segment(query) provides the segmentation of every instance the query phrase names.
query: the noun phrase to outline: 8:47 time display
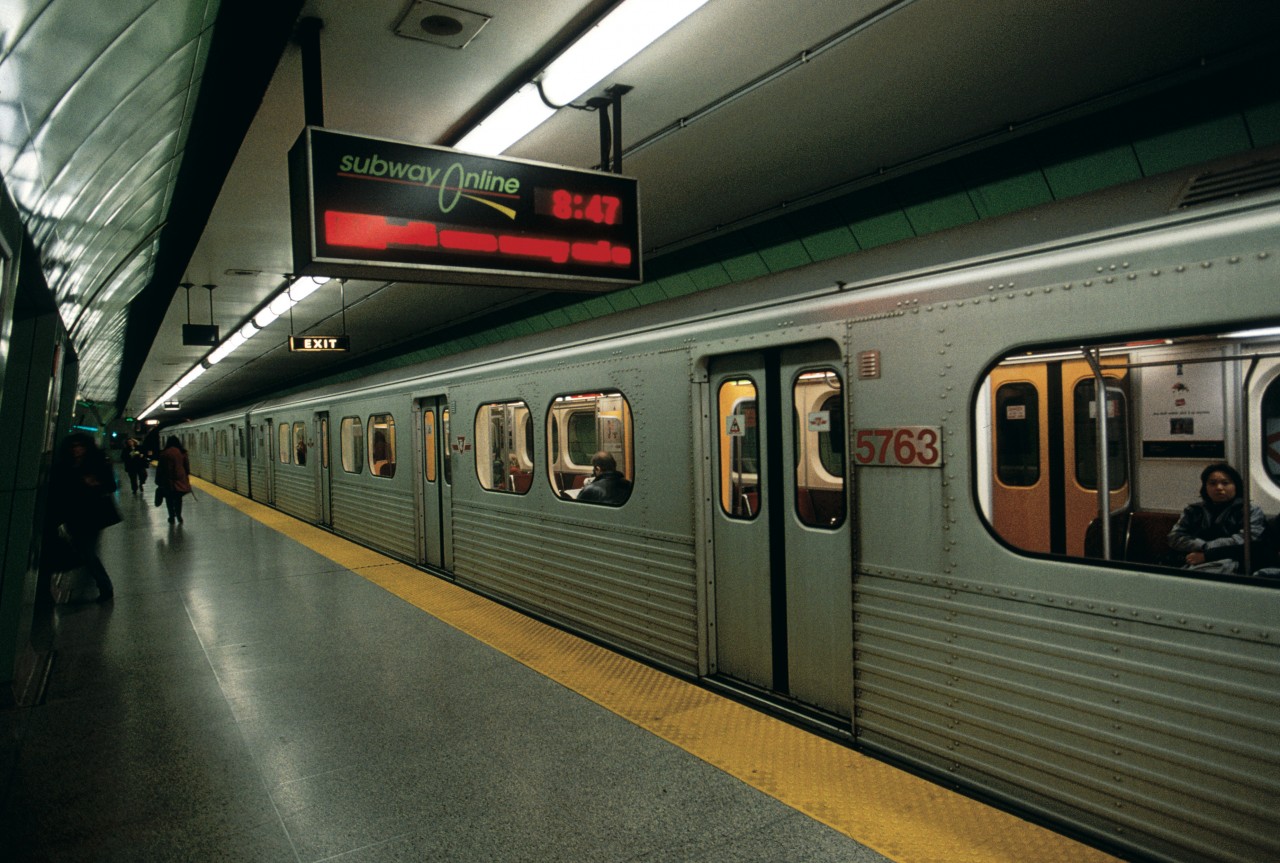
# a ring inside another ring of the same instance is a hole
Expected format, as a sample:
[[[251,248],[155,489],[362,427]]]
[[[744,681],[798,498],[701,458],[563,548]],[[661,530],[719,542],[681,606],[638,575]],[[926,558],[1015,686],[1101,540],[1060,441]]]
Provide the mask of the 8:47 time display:
[[[622,215],[621,200],[615,196],[600,194],[584,194],[563,188],[555,189],[536,188],[534,198],[535,213],[569,221],[583,221],[607,225],[620,224]]]

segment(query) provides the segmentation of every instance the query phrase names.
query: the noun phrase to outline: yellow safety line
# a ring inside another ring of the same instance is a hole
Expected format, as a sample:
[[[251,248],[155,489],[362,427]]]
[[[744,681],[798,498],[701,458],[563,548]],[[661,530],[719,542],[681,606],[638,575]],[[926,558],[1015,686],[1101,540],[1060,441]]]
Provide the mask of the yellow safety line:
[[[845,746],[827,740],[542,623],[429,574],[226,490],[197,480],[199,489],[378,585],[420,609],[776,799],[900,863],[1092,863],[1116,858],[862,755]]]

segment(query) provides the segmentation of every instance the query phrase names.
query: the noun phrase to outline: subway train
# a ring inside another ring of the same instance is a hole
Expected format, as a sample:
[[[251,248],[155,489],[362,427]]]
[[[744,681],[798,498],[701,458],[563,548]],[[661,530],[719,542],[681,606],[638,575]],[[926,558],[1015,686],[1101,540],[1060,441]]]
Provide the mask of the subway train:
[[[1244,474],[1247,500],[1275,519],[1280,498],[1280,149],[1158,177],[391,371],[295,393],[175,427],[199,476],[604,644],[844,739],[857,747],[1135,860],[1280,860],[1280,581],[1258,571],[1265,539],[1248,539],[1234,575],[1186,569],[1164,540],[1210,463],[1228,461]],[[578,500],[602,470],[628,479],[606,500]]]

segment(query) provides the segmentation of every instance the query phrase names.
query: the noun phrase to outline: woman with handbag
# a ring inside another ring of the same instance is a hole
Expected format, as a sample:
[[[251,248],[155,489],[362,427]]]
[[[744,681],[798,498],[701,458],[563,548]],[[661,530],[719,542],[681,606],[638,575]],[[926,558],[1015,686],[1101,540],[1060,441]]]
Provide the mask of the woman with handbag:
[[[98,602],[108,602],[114,597],[113,584],[98,555],[98,543],[102,529],[122,521],[114,499],[117,486],[114,471],[106,455],[88,434],[73,433],[62,442],[53,470],[50,503],[54,521],[65,533],[74,549],[80,565],[94,580],[99,590]]]
[[[157,493],[162,495],[168,509],[168,520],[170,524],[183,522],[182,511],[182,497],[191,491],[189,476],[190,470],[188,457],[177,436],[171,436],[166,440],[164,449],[157,456],[158,465],[156,471]]]

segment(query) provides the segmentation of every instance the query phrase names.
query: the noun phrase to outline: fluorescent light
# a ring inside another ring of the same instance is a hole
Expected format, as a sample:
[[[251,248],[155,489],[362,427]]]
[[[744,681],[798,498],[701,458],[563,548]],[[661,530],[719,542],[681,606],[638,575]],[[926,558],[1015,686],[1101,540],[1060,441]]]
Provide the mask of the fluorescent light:
[[[306,276],[294,283],[286,292],[293,303],[299,303],[305,299],[329,281],[329,277],[316,277]]]
[[[239,332],[239,333],[246,341],[255,335],[261,330],[251,321],[243,326]]]
[[[252,320],[255,325],[260,329],[264,329],[280,317],[280,314],[267,307],[255,314]]]
[[[1234,338],[1239,339],[1262,338],[1280,335],[1280,327],[1272,327],[1233,332],[1222,335],[1221,338]]]
[[[214,365],[224,359],[248,340],[240,332],[236,332],[228,337],[220,346],[210,353],[206,360],[210,365]]]
[[[454,146],[458,149],[485,155],[499,155],[556,113],[543,100],[543,96],[555,105],[566,105],[580,96],[706,3],[707,0],[625,0],[547,66],[540,78],[542,96],[538,91],[538,85],[531,83],[521,87]]]
[[[490,114],[455,145],[457,149],[484,155],[498,155],[507,149],[555,114],[555,110],[544,103],[534,84],[526,84]]]
[[[206,371],[204,365],[197,365],[179,380],[177,386],[180,389],[188,385]]]
[[[708,0],[666,0],[656,3],[651,0],[625,0],[548,66],[541,79],[543,93],[553,104],[564,105],[577,98],[703,5]]]

